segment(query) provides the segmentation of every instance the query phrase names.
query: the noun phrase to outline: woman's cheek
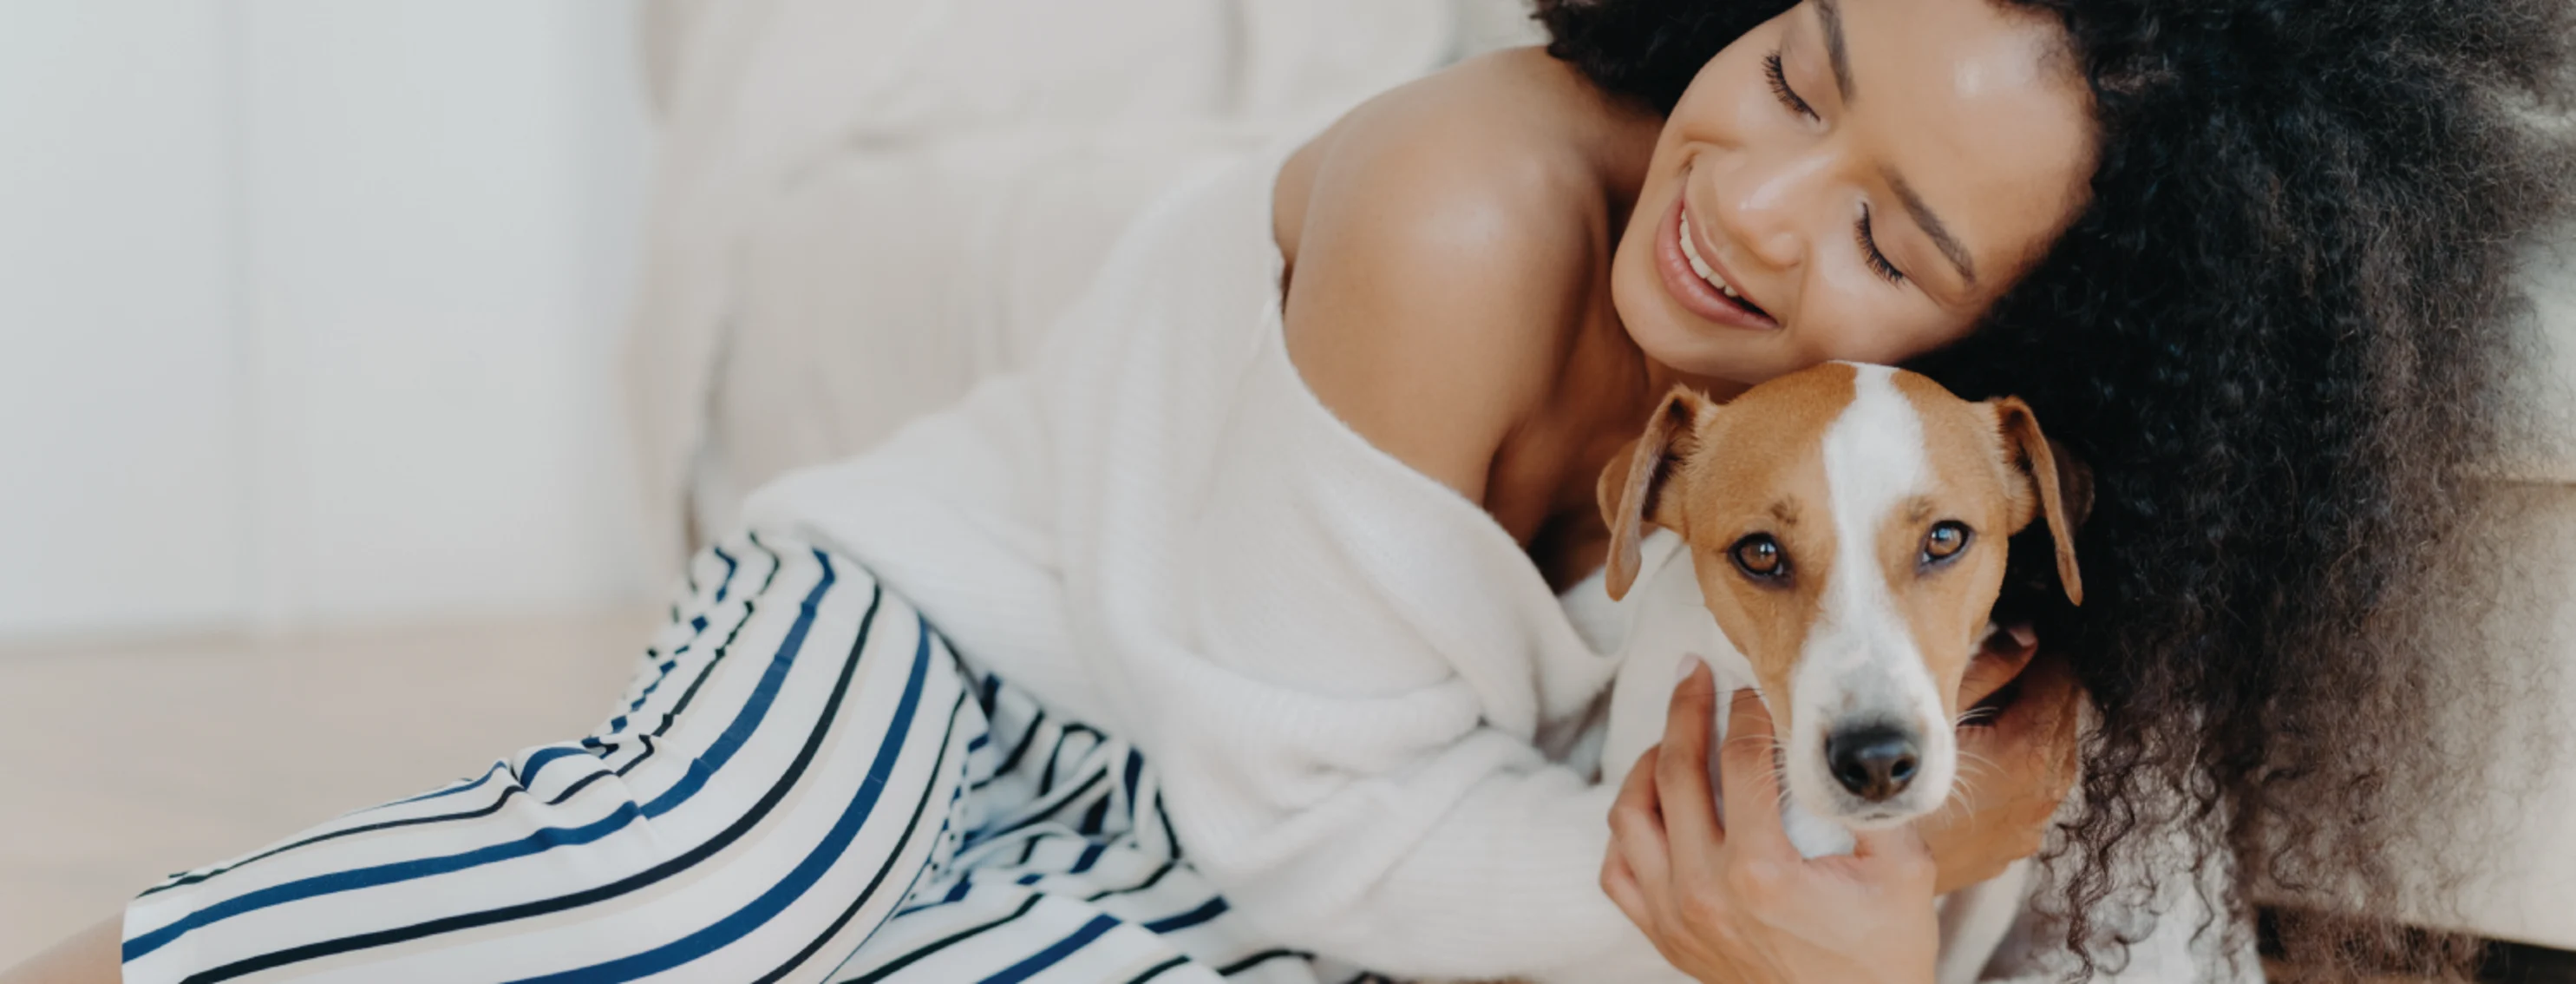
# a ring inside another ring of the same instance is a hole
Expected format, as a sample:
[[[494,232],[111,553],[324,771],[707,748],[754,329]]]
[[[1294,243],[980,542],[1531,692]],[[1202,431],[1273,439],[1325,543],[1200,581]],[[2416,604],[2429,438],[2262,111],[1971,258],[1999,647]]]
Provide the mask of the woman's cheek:
[[[1815,328],[1808,350],[1818,362],[1835,360],[1885,364],[1894,361],[1890,357],[1896,347],[1888,318],[1889,312],[1871,305],[1847,303],[1847,295],[1837,295],[1834,299],[1842,302],[1819,308],[1811,306],[1807,324]]]
[[[1840,360],[1877,364],[1901,364],[1963,338],[1972,330],[1973,324],[1949,316],[1944,312],[1926,312],[1901,303],[1839,305],[1810,322],[1829,326],[1818,347],[1820,361]]]

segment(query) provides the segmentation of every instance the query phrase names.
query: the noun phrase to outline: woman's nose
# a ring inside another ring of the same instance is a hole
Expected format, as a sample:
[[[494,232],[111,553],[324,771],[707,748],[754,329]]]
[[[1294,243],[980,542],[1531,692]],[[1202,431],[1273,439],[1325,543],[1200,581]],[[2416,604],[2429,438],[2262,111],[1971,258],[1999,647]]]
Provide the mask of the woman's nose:
[[[1797,266],[1805,254],[1805,237],[1799,232],[1802,217],[1813,217],[1824,204],[1819,196],[1831,164],[1820,153],[1779,156],[1748,156],[1735,168],[1711,176],[1719,183],[1713,198],[1719,222],[1753,260],[1777,269]]]

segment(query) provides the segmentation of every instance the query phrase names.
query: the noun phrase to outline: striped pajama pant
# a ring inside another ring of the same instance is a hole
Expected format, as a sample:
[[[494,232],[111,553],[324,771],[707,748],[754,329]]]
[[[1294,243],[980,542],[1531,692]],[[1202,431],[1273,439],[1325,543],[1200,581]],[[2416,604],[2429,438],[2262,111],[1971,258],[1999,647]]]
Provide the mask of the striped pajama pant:
[[[387,982],[1101,982],[1335,984],[1374,977],[1265,943],[1188,864],[1163,812],[1153,768],[1125,741],[1050,715],[1026,693],[962,663],[916,612],[852,561],[782,538],[742,536],[705,551],[616,714],[588,738],[525,750],[467,781],[351,814],[229,863],[174,875],[131,902],[124,921],[124,976],[129,983],[317,980]]]

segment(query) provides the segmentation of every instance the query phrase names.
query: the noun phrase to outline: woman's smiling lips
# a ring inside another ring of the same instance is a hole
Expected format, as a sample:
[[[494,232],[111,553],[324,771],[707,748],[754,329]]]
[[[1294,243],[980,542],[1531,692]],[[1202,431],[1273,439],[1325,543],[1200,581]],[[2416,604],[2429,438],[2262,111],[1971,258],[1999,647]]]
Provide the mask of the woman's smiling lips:
[[[1657,239],[1657,267],[1667,291],[1688,311],[1712,322],[1753,330],[1778,330],[1780,323],[1760,311],[1749,298],[1729,298],[1718,285],[1732,283],[1700,242],[1684,244],[1685,227],[1691,225],[1687,218],[1687,200],[1678,200],[1662,223]],[[1702,264],[1709,268],[1707,276],[1699,272]]]

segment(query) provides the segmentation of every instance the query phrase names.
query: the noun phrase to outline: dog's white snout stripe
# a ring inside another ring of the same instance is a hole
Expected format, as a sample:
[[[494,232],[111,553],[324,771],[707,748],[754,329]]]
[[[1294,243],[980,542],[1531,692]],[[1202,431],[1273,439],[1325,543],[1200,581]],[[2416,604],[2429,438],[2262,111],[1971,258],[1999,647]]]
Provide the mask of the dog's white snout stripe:
[[[1855,398],[1823,435],[1822,458],[1837,543],[1818,621],[1800,657],[1793,688],[1796,706],[1788,760],[1791,794],[1820,814],[1850,820],[1868,819],[1858,810],[1914,815],[1939,805],[1955,772],[1955,749],[1937,690],[1875,554],[1879,531],[1899,505],[1927,490],[1931,476],[1922,421],[1910,402],[1896,389],[1890,367],[1855,365]],[[1835,730],[1862,725],[1896,726],[1915,735],[1922,758],[1917,776],[1906,792],[1882,804],[1865,804],[1841,792],[1825,760],[1825,740]]]

